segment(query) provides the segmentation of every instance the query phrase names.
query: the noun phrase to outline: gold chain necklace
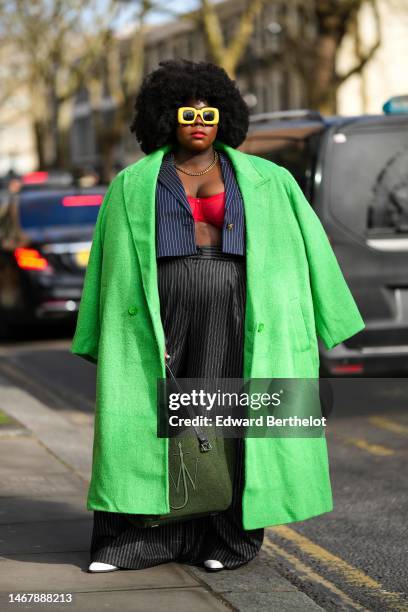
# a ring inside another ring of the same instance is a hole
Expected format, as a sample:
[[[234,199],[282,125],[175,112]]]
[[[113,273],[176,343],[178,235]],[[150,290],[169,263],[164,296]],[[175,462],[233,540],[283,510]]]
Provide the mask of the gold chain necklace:
[[[215,149],[214,151],[214,159],[211,163],[205,170],[197,172],[189,172],[175,164],[174,152],[173,154],[172,152],[172,157],[174,165],[178,169],[182,172],[189,175],[198,176],[202,175],[208,172],[217,164],[219,156],[217,151]]]

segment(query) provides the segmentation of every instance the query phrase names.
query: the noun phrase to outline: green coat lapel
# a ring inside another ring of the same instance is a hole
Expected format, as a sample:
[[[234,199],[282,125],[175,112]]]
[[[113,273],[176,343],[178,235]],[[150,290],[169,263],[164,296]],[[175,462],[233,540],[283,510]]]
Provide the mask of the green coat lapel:
[[[157,179],[163,155],[170,149],[170,145],[166,145],[147,156],[132,166],[124,177],[124,202],[133,240],[139,263],[146,302],[150,313],[159,350],[163,356],[162,371],[162,377],[165,378],[164,349],[164,334],[160,314],[160,303],[158,289],[157,268],[155,238],[155,196]]]

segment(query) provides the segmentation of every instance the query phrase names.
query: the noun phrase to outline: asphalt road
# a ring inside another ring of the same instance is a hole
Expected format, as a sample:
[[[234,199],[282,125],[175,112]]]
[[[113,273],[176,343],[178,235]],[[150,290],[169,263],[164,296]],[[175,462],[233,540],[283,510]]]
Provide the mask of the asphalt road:
[[[327,436],[335,511],[308,520],[268,529],[264,549],[282,574],[307,594],[325,610],[408,610],[407,580],[408,540],[408,448],[408,379],[388,377],[356,381],[331,379],[335,400],[334,409],[328,421]],[[69,353],[70,337],[69,331],[64,337],[57,331],[44,336],[8,344],[0,344],[0,372],[56,410],[76,410],[92,412],[94,405],[96,367]]]

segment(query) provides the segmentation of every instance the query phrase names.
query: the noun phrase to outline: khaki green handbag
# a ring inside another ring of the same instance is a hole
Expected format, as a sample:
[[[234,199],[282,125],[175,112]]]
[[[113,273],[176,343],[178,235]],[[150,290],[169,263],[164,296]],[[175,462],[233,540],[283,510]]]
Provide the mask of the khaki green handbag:
[[[214,427],[201,427],[195,426],[179,435],[169,438],[169,493],[170,513],[161,515],[127,515],[128,519],[138,527],[153,527],[172,522],[185,520],[218,513],[225,510],[230,506],[232,501],[235,464],[235,439],[216,436]],[[181,391],[180,386],[168,364],[166,364],[175,385]],[[196,416],[191,406],[187,406],[187,411],[191,417]]]

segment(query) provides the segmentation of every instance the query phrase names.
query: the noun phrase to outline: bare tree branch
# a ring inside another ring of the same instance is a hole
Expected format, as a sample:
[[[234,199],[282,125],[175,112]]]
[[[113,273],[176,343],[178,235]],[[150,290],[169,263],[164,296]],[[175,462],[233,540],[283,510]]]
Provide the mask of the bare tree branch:
[[[336,74],[335,79],[335,85],[338,86],[357,73],[361,73],[364,67],[368,64],[375,54],[381,44],[381,22],[378,8],[376,0],[369,0],[375,21],[376,31],[376,40],[368,51],[364,52],[361,47],[361,40],[357,32],[357,43],[355,47],[355,51],[358,59],[358,62],[351,68],[343,74]]]
[[[49,151],[54,150],[54,160],[48,153],[49,164],[59,164],[60,152],[59,136],[60,108],[74,97],[96,65],[104,55],[104,50],[110,35],[111,26],[122,8],[116,0],[107,0],[102,7],[97,0],[31,0],[2,0],[0,4],[0,39],[3,49],[8,49],[8,58],[18,57],[20,72],[16,79],[15,73],[8,61],[8,74],[3,79],[3,91],[9,91],[13,82],[25,87],[30,97],[30,109],[39,160],[44,163],[47,156],[44,150],[48,147]],[[51,137],[54,138],[54,145],[47,144]]]
[[[241,16],[236,30],[229,44],[225,43],[217,5],[209,0],[200,0],[200,10],[186,14],[186,18],[192,20],[195,24],[200,23],[203,27],[206,38],[207,45],[214,62],[223,67],[232,79],[234,78],[236,68],[245,51],[248,46],[250,39],[254,31],[256,17],[261,13],[265,0],[252,0],[247,2]]]

